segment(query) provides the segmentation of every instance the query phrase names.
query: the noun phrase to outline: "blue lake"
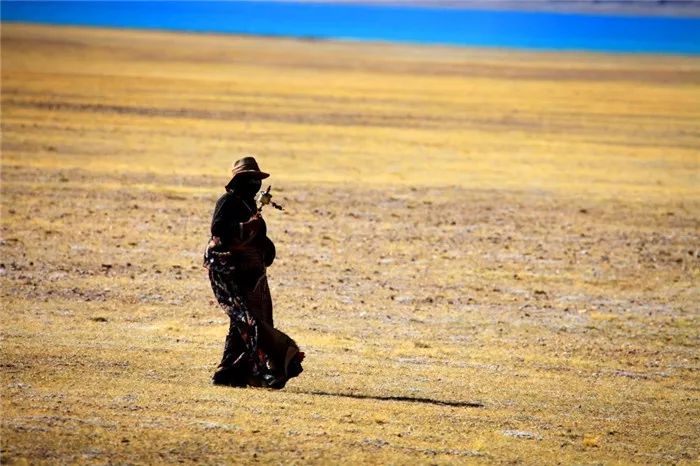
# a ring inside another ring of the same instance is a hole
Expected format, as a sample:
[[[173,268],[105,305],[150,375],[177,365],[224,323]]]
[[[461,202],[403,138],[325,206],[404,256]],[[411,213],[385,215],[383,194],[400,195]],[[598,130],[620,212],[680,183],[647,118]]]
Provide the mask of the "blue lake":
[[[157,1],[153,2],[65,1],[2,1],[0,15],[3,21],[184,31],[363,40],[512,48],[689,54],[700,54],[700,18],[637,16],[609,16],[536,12],[491,11],[394,6],[261,2],[241,2]]]

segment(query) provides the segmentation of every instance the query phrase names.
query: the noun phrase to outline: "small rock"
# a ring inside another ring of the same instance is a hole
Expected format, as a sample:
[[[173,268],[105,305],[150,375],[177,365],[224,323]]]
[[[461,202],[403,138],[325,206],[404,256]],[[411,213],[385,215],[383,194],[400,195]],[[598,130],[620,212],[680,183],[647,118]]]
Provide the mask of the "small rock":
[[[390,444],[386,441],[382,439],[364,439],[362,442],[363,445],[368,446],[373,446],[381,448]]]
[[[633,379],[647,379],[650,377],[649,376],[645,374],[632,372],[630,371],[619,370],[615,372],[616,377],[617,376],[625,377]]]
[[[543,438],[538,434],[526,431],[512,430],[505,430],[501,433],[506,436],[521,439],[529,439],[540,440]]]

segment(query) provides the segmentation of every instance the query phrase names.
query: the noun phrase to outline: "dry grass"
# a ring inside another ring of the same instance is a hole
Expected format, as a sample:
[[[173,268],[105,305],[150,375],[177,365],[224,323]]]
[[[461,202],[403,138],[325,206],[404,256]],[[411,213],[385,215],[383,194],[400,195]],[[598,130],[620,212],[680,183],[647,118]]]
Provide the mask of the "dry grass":
[[[700,452],[699,343],[700,208],[699,177],[700,61],[696,58],[642,56],[545,54],[43,27],[5,24],[2,28],[2,343],[2,463],[232,463],[253,461],[295,463],[665,463],[697,461]],[[282,392],[212,387],[208,379],[220,356],[227,322],[215,305],[200,260],[212,208],[233,159],[248,151],[257,154],[287,212],[266,215],[280,255],[270,272],[277,324],[296,338],[308,355],[305,372]]]

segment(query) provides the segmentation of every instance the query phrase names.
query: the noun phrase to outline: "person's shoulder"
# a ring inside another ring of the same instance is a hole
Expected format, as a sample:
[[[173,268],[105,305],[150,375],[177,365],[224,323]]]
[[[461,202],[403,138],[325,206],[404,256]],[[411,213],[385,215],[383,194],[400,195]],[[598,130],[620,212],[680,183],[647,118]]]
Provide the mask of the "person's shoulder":
[[[216,209],[222,211],[230,212],[237,216],[244,215],[248,212],[248,208],[240,197],[231,192],[226,192],[220,196],[216,204]]]
[[[220,205],[225,203],[228,204],[239,203],[240,199],[233,192],[227,191],[220,196],[217,201],[217,205],[218,203]]]

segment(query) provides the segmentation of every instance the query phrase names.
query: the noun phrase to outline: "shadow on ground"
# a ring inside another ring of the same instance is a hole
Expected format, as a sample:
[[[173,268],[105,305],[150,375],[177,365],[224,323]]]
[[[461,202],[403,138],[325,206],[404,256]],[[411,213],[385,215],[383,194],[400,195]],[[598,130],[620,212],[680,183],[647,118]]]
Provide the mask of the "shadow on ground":
[[[383,401],[395,401],[417,403],[430,404],[444,406],[480,408],[484,407],[483,403],[464,401],[450,401],[427,398],[402,396],[383,396],[369,395],[350,393],[336,393],[321,391],[303,391],[293,391],[292,393],[344,398],[363,399],[367,399]]]

